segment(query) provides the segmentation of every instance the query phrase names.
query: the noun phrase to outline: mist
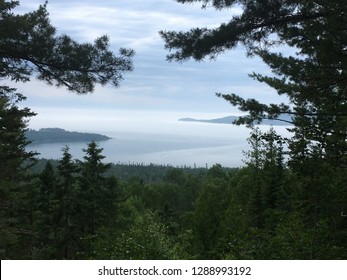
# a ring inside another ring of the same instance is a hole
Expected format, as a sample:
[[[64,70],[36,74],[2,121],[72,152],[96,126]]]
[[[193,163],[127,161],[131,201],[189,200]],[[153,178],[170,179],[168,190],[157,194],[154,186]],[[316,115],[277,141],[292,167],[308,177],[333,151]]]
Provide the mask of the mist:
[[[100,142],[99,146],[104,149],[103,153],[106,157],[105,161],[114,163],[137,164],[158,164],[178,166],[196,166],[200,167],[211,166],[217,163],[230,167],[239,167],[243,165],[243,151],[249,151],[249,146],[247,139],[251,130],[243,126],[237,126],[230,124],[219,124],[177,121],[179,118],[186,117],[202,118],[207,119],[225,116],[226,114],[214,114],[171,112],[119,111],[105,111],[65,110],[65,114],[59,114],[54,110],[47,110],[43,115],[35,117],[30,123],[30,127],[36,129],[44,127],[57,127],[72,131],[100,133],[113,138],[111,140]],[[61,149],[67,144],[71,152],[75,159],[82,159],[84,154],[82,150],[88,143],[52,143],[29,147],[40,153],[40,157],[58,159],[62,154]],[[274,127],[279,134],[288,135],[285,127]],[[269,126],[260,126],[263,131],[269,130]]]

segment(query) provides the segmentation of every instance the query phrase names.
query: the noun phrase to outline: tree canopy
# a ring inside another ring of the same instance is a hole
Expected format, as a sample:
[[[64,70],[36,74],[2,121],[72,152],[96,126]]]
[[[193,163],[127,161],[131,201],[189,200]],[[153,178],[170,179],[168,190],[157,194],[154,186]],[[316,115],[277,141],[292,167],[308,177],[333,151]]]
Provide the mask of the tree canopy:
[[[54,179],[55,175],[52,166],[48,165],[41,177],[42,183],[38,188],[34,177],[28,169],[34,160],[35,153],[27,151],[26,147],[30,142],[26,137],[28,119],[36,114],[28,108],[20,108],[17,104],[26,99],[22,94],[16,92],[16,89],[0,84],[0,236],[0,257],[5,258],[18,258],[17,251],[22,259],[36,254],[33,249],[36,245],[44,247],[48,244],[52,246],[42,250],[41,256],[47,258],[55,252],[55,256],[71,257],[72,248],[76,247],[71,240],[75,235],[75,229],[70,218],[76,209],[71,209],[75,191],[70,183],[73,171],[69,159],[67,149],[60,170],[64,181],[63,185]],[[55,27],[51,25],[47,8],[47,2],[34,11],[22,14],[15,13],[14,9],[19,6],[19,1],[10,1],[0,0],[0,80],[10,80],[16,82],[28,82],[34,76],[50,85],[62,86],[75,93],[83,94],[94,91],[95,84],[119,86],[125,72],[130,72],[133,68],[132,58],[135,52],[129,49],[121,48],[117,57],[110,49],[109,40],[106,35],[99,37],[92,43],[80,43],[64,34],[58,35]],[[36,236],[34,233],[36,226],[43,230]],[[60,249],[58,254],[54,249],[56,245]],[[32,205],[40,201],[36,208]],[[60,191],[65,188],[64,196]],[[65,171],[70,168],[70,175]],[[52,221],[55,226],[51,228]]]
[[[187,32],[161,32],[168,48],[178,50],[167,58],[178,60],[212,58],[240,43],[245,45],[249,54],[259,56],[273,69],[274,77],[254,73],[250,75],[259,81],[264,82],[289,98],[289,104],[265,104],[253,99],[246,99],[234,94],[218,94],[233,105],[250,114],[237,122],[251,125],[265,118],[275,118],[284,113],[292,116],[294,137],[285,140],[272,129],[264,133],[259,129],[253,129],[248,140],[251,150],[245,153],[246,166],[239,169],[227,169],[218,164],[209,169],[178,169],[159,166],[124,166],[120,168],[104,162],[103,150],[93,141],[86,147],[82,161],[75,161],[66,146],[59,161],[40,160],[42,168],[31,166],[34,154],[25,150],[29,141],[25,137],[27,119],[35,115],[29,108],[22,108],[17,104],[26,99],[12,88],[0,84],[0,258],[5,259],[293,259],[347,259],[347,237],[346,208],[347,203],[346,90],[346,56],[347,46],[346,2],[336,0],[297,1],[285,0],[259,1],[205,0],[176,0],[182,3],[201,2],[204,8],[212,6],[218,10],[238,6],[244,11],[216,29],[193,29]],[[91,91],[96,83],[112,83],[117,86],[123,72],[131,69],[132,50],[125,50],[119,61],[108,49],[106,36],[91,44],[79,44],[65,35],[57,36],[47,17],[46,4],[30,14],[16,15],[10,11],[20,4],[16,1],[7,2],[0,0],[0,78],[26,82],[35,74],[44,81],[81,93]],[[296,55],[286,56],[270,47],[283,43],[296,49]]]
[[[109,38],[105,35],[95,39],[94,43],[80,43],[65,34],[58,35],[55,27],[51,25],[47,8],[47,2],[34,11],[23,14],[15,14],[13,10],[19,5],[19,1],[8,1],[0,0],[0,78],[24,82],[29,81],[32,75],[36,75],[38,79],[44,81],[50,85],[63,86],[73,92],[84,94],[93,91],[97,83],[104,85],[108,83],[118,88],[123,77],[123,73],[133,70],[132,58],[135,52],[131,49],[121,48],[117,57],[110,49]]]
[[[243,117],[234,123],[251,125],[255,122],[261,122],[264,118],[276,119],[282,114],[291,114],[296,140],[300,139],[314,145],[318,143],[319,148],[334,162],[346,164],[347,106],[347,6],[345,1],[337,0],[293,1],[289,0],[257,1],[231,0],[227,1],[189,0],[177,0],[177,2],[184,3],[202,2],[203,8],[212,6],[218,10],[238,7],[242,8],[242,13],[233,15],[230,21],[212,29],[204,28],[194,28],[187,32],[177,31],[160,31],[166,47],[170,52],[166,58],[170,61],[184,61],[190,58],[201,60],[207,57],[214,59],[220,54],[241,44],[246,47],[248,55],[258,55],[271,69],[274,76],[267,76],[257,73],[251,73],[250,76],[259,81],[267,84],[276,90],[279,95],[284,95],[288,97],[289,103],[271,104],[265,104],[255,99],[248,99],[233,93],[218,93],[216,94],[248,114],[247,118]],[[286,55],[275,49],[279,46],[290,48],[295,51],[295,55]]]
[[[185,32],[179,31],[161,31],[160,33],[165,42],[165,47],[171,51],[176,51],[166,57],[170,60],[175,60],[180,61],[192,58],[200,60],[206,57],[213,58],[225,51],[234,48],[240,43],[246,46],[250,54],[251,54],[274,44],[280,44],[287,40],[289,44],[288,37],[299,35],[298,33],[305,28],[307,23],[312,27],[326,27],[326,23],[330,20],[334,19],[334,24],[339,19],[346,19],[343,11],[345,8],[345,2],[340,0],[334,1],[321,0],[315,1],[291,1],[285,0],[263,1],[231,0],[175,0],[180,3],[188,3],[201,2],[204,9],[212,7],[218,10],[227,9],[234,7],[240,7],[243,13],[233,15],[230,21],[226,23],[222,23],[219,27],[211,29],[204,27],[193,28],[189,31]],[[291,45],[298,43],[296,40],[292,40]],[[339,25],[343,27],[343,20]]]
[[[192,58],[198,61],[208,58],[214,59],[223,52],[234,49],[237,45],[244,45],[248,56],[258,56],[272,69],[272,76],[259,73],[250,73],[251,78],[270,86],[280,95],[287,97],[288,103],[266,104],[257,99],[243,97],[233,93],[218,93],[216,94],[249,115],[238,119],[233,123],[251,126],[265,119],[279,119],[283,113],[291,116],[293,126],[289,129],[294,135],[289,139],[279,139],[274,134],[260,135],[256,130],[250,140],[253,150],[250,154],[248,174],[237,179],[232,187],[236,187],[230,211],[230,219],[226,224],[228,232],[232,232],[228,240],[232,240],[228,258],[254,258],[259,258],[258,252],[262,252],[261,258],[281,258],[278,252],[283,250],[297,258],[315,258],[319,255],[326,257],[334,250],[330,237],[334,235],[339,239],[345,232],[344,214],[346,205],[347,124],[347,2],[342,0],[274,0],[270,1],[222,0],[176,0],[181,3],[202,3],[203,8],[213,7],[218,10],[234,7],[241,8],[241,12],[232,16],[231,20],[215,28],[193,28],[188,31],[160,31],[161,35],[169,52],[167,60],[182,62]],[[286,150],[289,167],[285,176],[284,169],[282,147],[284,143],[288,145]],[[275,253],[266,251],[266,247],[282,248]],[[262,237],[264,226],[274,230]],[[295,240],[289,236],[299,232],[301,237]],[[344,239],[340,239],[341,249],[346,247]],[[284,232],[288,239],[284,243],[281,236]],[[297,202],[291,205],[286,203],[292,199]],[[329,244],[329,248],[322,244]]]

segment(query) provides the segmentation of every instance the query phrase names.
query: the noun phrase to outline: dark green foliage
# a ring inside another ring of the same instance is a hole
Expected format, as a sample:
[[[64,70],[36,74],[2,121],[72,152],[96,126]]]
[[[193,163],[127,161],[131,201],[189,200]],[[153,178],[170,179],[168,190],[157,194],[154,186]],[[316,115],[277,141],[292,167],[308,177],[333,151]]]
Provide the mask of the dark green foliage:
[[[282,114],[288,114],[293,116],[291,122],[296,126],[291,130],[296,133],[297,140],[293,146],[298,145],[309,152],[313,148],[311,143],[317,143],[324,152],[326,159],[346,165],[346,61],[346,48],[347,40],[346,33],[347,19],[346,14],[347,8],[345,2],[340,0],[330,1],[245,1],[241,0],[229,1],[206,1],[193,0],[177,2],[203,2],[204,7],[211,5],[218,9],[225,9],[239,5],[243,12],[239,15],[234,15],[228,23],[224,23],[215,29],[195,28],[187,32],[177,32],[173,31],[161,32],[167,49],[177,51],[167,56],[169,60],[183,61],[189,58],[200,60],[207,56],[214,58],[220,53],[234,48],[240,43],[246,47],[249,54],[260,56],[266,64],[270,67],[275,76],[271,77],[255,73],[251,75],[254,79],[267,84],[276,90],[279,95],[287,95],[290,104],[264,104],[254,99],[245,99],[233,93],[229,94],[218,94],[233,105],[238,107],[241,111],[248,112],[248,116],[240,118],[236,123],[252,124],[267,119],[280,119]],[[295,48],[296,56],[285,56],[279,52],[272,52],[273,46],[284,45]]]
[[[281,39],[271,35],[276,34],[280,35],[294,31],[293,29],[302,22],[314,21],[318,22],[327,16],[334,17],[334,6],[340,1],[320,1],[325,3],[320,6],[312,1],[284,1],[280,0],[272,1],[257,1],[235,0],[226,1],[196,0],[176,0],[182,3],[199,2],[203,2],[203,7],[212,6],[218,9],[227,9],[231,7],[241,7],[243,11],[240,15],[234,15],[229,22],[223,23],[218,27],[213,29],[203,28],[193,28],[189,31],[185,32],[167,31],[161,31],[160,34],[163,38],[165,42],[165,47],[170,50],[177,50],[166,57],[170,60],[175,60],[180,61],[192,58],[200,60],[206,57],[213,59],[221,53],[231,49],[242,43],[247,48],[249,53],[253,53],[260,47],[268,47],[280,42]]]
[[[68,147],[63,148],[63,156],[56,168],[48,161],[45,168],[39,177],[38,187],[38,191],[35,197],[35,203],[36,207],[35,218],[36,231],[35,250],[34,258],[51,259],[71,259],[75,258],[80,234],[78,226],[78,216],[77,206],[78,196],[77,175],[78,170],[76,164],[72,160]]]
[[[113,177],[104,177],[103,173],[110,165],[101,163],[101,151],[93,141],[84,152],[86,152],[85,161],[80,163],[73,161],[68,146],[63,149],[63,156],[55,169],[49,161],[39,177],[38,187],[34,194],[34,233],[33,258],[54,259],[64,259],[91,258],[95,257],[91,249],[96,239],[97,233],[103,227],[107,225],[107,229],[111,230],[120,226],[119,208],[120,198],[118,187],[118,180]]]
[[[199,259],[218,259],[220,255],[220,239],[222,227],[221,226],[227,201],[226,190],[226,184],[216,183],[207,183],[203,187],[199,196],[196,202],[192,219],[193,224],[192,229],[195,244],[194,245],[196,249],[196,253]]]
[[[264,163],[258,168],[251,164],[232,180],[231,186],[232,194],[227,212],[225,224],[229,237],[227,238],[229,249],[226,253],[226,258],[271,259],[317,259],[344,258],[343,250],[346,246],[346,239],[340,236],[345,232],[343,228],[337,229],[343,219],[336,207],[341,204],[336,203],[337,196],[345,192],[340,181],[339,192],[335,188],[335,184],[331,174],[340,178],[342,174],[335,171],[329,170],[329,165],[322,166],[320,162],[316,160],[311,162],[311,169],[301,170],[300,174],[285,167],[280,157],[271,155],[271,146],[281,154],[281,141],[274,145],[271,139],[278,139],[271,130],[267,133],[262,133],[258,131],[249,138],[267,139],[258,141],[257,153],[250,153],[251,156],[262,154],[258,161]],[[311,172],[311,174],[304,175],[304,172]],[[255,161],[250,159],[250,163]]]
[[[30,80],[31,75],[36,74],[38,79],[44,81],[50,85],[63,86],[72,91],[83,94],[89,92],[93,92],[96,83],[103,85],[110,83],[114,86],[118,87],[123,77],[123,73],[133,70],[132,59],[134,54],[133,50],[121,48],[119,52],[119,56],[115,56],[109,49],[109,40],[107,36],[102,36],[96,39],[93,44],[89,43],[79,43],[75,41],[67,35],[56,35],[56,29],[50,23],[49,17],[46,7],[47,3],[41,6],[35,11],[23,14],[15,14],[12,10],[20,3],[16,1],[9,2],[2,0],[0,2],[1,23],[0,30],[1,37],[0,44],[0,77],[25,82]]]
[[[23,258],[27,257],[31,249],[32,233],[31,228],[32,216],[30,188],[31,188],[31,180],[27,168],[33,163],[35,154],[31,152],[27,152],[25,148],[28,143],[25,137],[25,133],[28,119],[36,114],[28,108],[21,108],[17,105],[26,98],[20,94],[15,92],[15,89],[5,86],[1,86],[0,89],[0,258],[18,257]],[[17,255],[18,249],[23,245],[29,250],[23,250],[21,256]],[[26,161],[27,165],[23,165],[24,161]]]
[[[101,153],[102,149],[97,147],[96,142],[91,142],[86,149],[82,150],[87,154],[84,157],[84,161],[80,163],[81,171],[81,176],[79,179],[80,194],[79,198],[80,218],[81,232],[85,235],[93,237],[96,233],[97,228],[99,227],[106,218],[107,214],[103,206],[105,205],[105,199],[108,199],[112,191],[109,187],[106,183],[106,179],[103,175],[111,165],[102,163],[102,161],[105,157]]]
[[[108,176],[116,175],[118,179],[125,180],[125,181],[132,180],[142,180],[147,183],[160,182],[164,181],[168,181],[167,174],[172,170],[178,169],[170,165],[166,165],[148,164],[150,165],[140,164],[112,163],[109,169],[104,173]],[[205,168],[179,167],[179,170],[186,174],[193,175],[202,175],[206,173],[207,169]],[[39,173],[43,171],[48,160],[42,158],[37,161],[37,163],[30,169],[34,172]],[[53,166],[58,166],[58,161],[56,160],[50,160]],[[229,168],[225,167],[224,170],[232,170]]]
[[[298,258],[308,259],[331,258],[344,258],[346,246],[345,230],[346,222],[345,216],[340,214],[346,212],[346,190],[347,122],[346,84],[347,78],[347,31],[347,6],[345,1],[336,0],[308,1],[244,1],[176,0],[182,3],[201,2],[204,8],[212,6],[218,9],[227,9],[231,7],[238,7],[242,9],[240,14],[232,16],[231,20],[214,29],[194,28],[186,32],[166,31],[159,32],[165,42],[165,48],[173,52],[167,56],[168,60],[184,61],[190,58],[200,61],[206,57],[214,59],[221,53],[234,48],[240,43],[246,47],[248,55],[258,55],[273,71],[273,77],[252,72],[251,77],[270,86],[279,94],[287,97],[288,102],[279,104],[264,104],[254,99],[247,99],[236,94],[216,94],[249,115],[237,119],[236,123],[251,126],[265,119],[280,119],[283,113],[292,116],[291,120],[281,119],[293,125],[289,130],[294,134],[291,139],[281,139],[271,131],[265,135],[256,130],[250,138],[251,150],[248,154],[247,167],[231,185],[231,201],[225,226],[235,225],[235,229],[229,229],[230,236],[225,238],[230,250],[225,252],[227,258]],[[296,53],[288,56],[275,50],[281,44]],[[273,248],[282,248],[282,252],[275,252]],[[283,163],[286,157],[288,167]]]
[[[35,115],[29,108],[19,108],[16,103],[23,101],[25,97],[12,88],[2,85],[0,89],[0,255],[1,259],[12,258],[73,258],[77,257],[78,242],[81,238],[81,233],[75,230],[80,228],[76,214],[79,210],[76,203],[81,187],[74,178],[75,169],[72,165],[68,150],[64,150],[64,157],[59,166],[59,172],[56,172],[51,164],[46,165],[43,172],[37,178],[28,171],[35,154],[26,150],[26,146],[31,142],[25,138],[27,119]],[[96,39],[94,43],[79,43],[66,35],[57,35],[55,29],[50,23],[46,7],[47,2],[35,11],[17,15],[13,10],[19,5],[19,1],[9,1],[0,0],[0,78],[18,82],[28,82],[33,75],[51,85],[64,86],[69,90],[79,93],[92,92],[96,84],[104,85],[109,83],[118,88],[124,72],[132,71],[132,59],[134,51],[120,48],[119,56],[115,56],[109,49],[109,40],[106,35]],[[112,189],[114,181],[109,180],[105,185]]]
[[[41,160],[36,168],[28,169],[33,154],[24,150],[28,142],[25,138],[26,119],[34,115],[28,108],[20,109],[16,104],[24,98],[13,89],[1,86],[0,113],[0,234],[0,255],[2,259],[251,259],[347,259],[346,118],[346,4],[342,1],[240,1],[178,0],[183,3],[197,2],[220,9],[240,4],[244,12],[215,30],[195,29],[189,32],[162,32],[168,48],[179,50],[168,59],[186,60],[189,56],[199,60],[206,56],[212,57],[243,42],[250,54],[258,55],[273,69],[274,77],[252,74],[254,78],[269,85],[289,97],[290,104],[266,105],[252,99],[246,100],[234,94],[222,95],[226,100],[250,114],[238,122],[250,125],[265,118],[277,118],[282,113],[289,113],[292,117],[294,137],[285,140],[270,129],[267,133],[254,128],[249,138],[251,150],[245,153],[246,166],[240,169],[226,169],[218,164],[209,169],[175,168],[166,166],[116,165],[106,164],[102,151],[94,141],[86,147],[84,161],[74,162],[67,146],[63,150],[63,157],[59,162]],[[20,16],[15,16],[9,12],[19,3],[0,1],[4,22],[0,31],[14,41],[1,39],[0,68],[3,77],[24,81],[35,71],[41,79],[76,90],[78,77],[84,85],[77,92],[90,91],[95,80],[88,71],[95,63],[81,59],[89,65],[78,65],[87,72],[73,75],[70,71],[81,58],[80,52],[87,51],[113,61],[114,56],[108,53],[105,38],[98,39],[94,45],[80,45],[65,36],[55,37],[55,30],[49,23],[44,5],[38,11]],[[270,52],[270,46],[279,42],[298,48],[298,54],[293,58]],[[34,47],[40,43],[47,36],[45,55],[50,56],[53,47],[61,57],[51,57],[53,65],[47,65],[47,57],[40,57]],[[34,54],[29,61],[19,55],[8,58],[9,51],[23,50],[22,40]],[[110,76],[106,79],[102,70],[98,82],[116,82]],[[71,46],[79,54],[72,58],[67,51]],[[65,73],[58,67],[71,58]]]
[[[19,179],[18,174],[23,167],[22,164],[24,160],[29,160],[33,158],[34,153],[25,151],[25,146],[30,143],[25,137],[25,135],[28,119],[36,114],[26,107],[22,109],[18,107],[17,103],[19,103],[26,99],[23,95],[16,93],[16,89],[5,86],[1,86],[0,89],[0,163],[1,181]]]
[[[242,14],[233,16],[230,22],[221,25],[216,29],[196,28],[186,32],[160,32],[168,50],[177,50],[167,58],[181,61],[191,57],[197,60],[202,59],[207,56],[213,58],[220,53],[233,48],[239,43],[245,45],[250,54],[260,56],[266,64],[270,66],[274,76],[272,77],[254,73],[251,76],[275,89],[279,95],[287,95],[289,104],[264,104],[254,99],[245,99],[235,94],[218,94],[233,105],[238,107],[241,111],[248,112],[248,116],[240,118],[236,123],[252,125],[255,121],[260,122],[264,119],[276,119],[281,118],[281,114],[288,114],[293,116],[291,122],[295,127],[291,129],[295,134],[289,147],[293,152],[293,160],[301,156],[308,157],[318,149],[331,164],[346,166],[346,79],[346,44],[347,8],[345,2],[340,0],[330,1],[245,1],[241,0],[229,1],[192,1],[179,1],[180,2],[203,2],[203,6],[211,5],[218,9],[228,8],[232,6],[240,5],[242,9]],[[293,56],[285,56],[279,52],[274,52],[272,46],[285,45],[294,49],[297,53]]]
[[[55,245],[57,238],[57,230],[59,227],[56,214],[58,205],[57,194],[57,188],[58,183],[54,168],[50,162],[48,162],[44,170],[39,177],[39,181],[37,193],[35,195],[35,202],[36,207],[35,216],[35,226],[38,230],[35,237],[36,241],[35,248],[35,256],[49,259],[50,258],[54,257],[54,253]]]
[[[58,165],[57,169],[59,176],[59,181],[58,188],[56,191],[56,199],[58,203],[57,212],[56,211],[57,220],[55,221],[59,228],[58,231],[58,235],[56,239],[58,256],[57,258],[72,259],[76,257],[76,251],[78,247],[79,233],[80,235],[78,226],[79,222],[78,211],[77,207],[79,198],[79,189],[77,182],[79,169],[75,162],[72,161],[72,157],[69,152],[69,148],[65,147],[63,150],[63,156]]]
[[[104,135],[92,133],[87,133],[73,132],[67,131],[63,129],[57,128],[42,128],[38,131],[30,129],[25,133],[26,138],[33,144],[52,143],[62,143],[81,142],[100,141],[104,141],[110,139],[110,138]]]
[[[108,164],[103,163],[102,150],[93,142],[88,145],[84,162],[78,163],[73,161],[67,147],[63,149],[63,156],[55,168],[49,161],[39,176],[37,187],[33,188],[28,196],[27,192],[20,194],[27,199],[31,196],[32,212],[26,207],[25,219],[16,220],[33,233],[19,240],[25,258],[44,259],[342,259],[346,257],[346,221],[341,212],[345,211],[346,195],[340,184],[346,180],[345,172],[332,178],[333,170],[327,165],[322,173],[315,171],[319,162],[306,172],[314,172],[312,179],[300,177],[286,166],[282,155],[283,143],[273,130],[264,133],[254,129],[249,139],[254,150],[248,153],[247,167],[232,170],[216,165],[207,170],[195,174],[185,169],[168,169],[163,177],[159,171],[157,177],[147,182],[138,177],[119,181],[114,175],[105,175]],[[18,257],[19,247],[12,245],[13,254],[7,254],[8,259]],[[29,224],[27,217],[32,217]]]

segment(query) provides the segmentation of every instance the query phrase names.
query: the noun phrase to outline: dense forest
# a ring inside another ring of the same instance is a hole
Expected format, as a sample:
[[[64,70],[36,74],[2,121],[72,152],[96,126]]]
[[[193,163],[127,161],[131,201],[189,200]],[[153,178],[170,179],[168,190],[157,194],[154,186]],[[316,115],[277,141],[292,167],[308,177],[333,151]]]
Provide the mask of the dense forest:
[[[80,142],[103,141],[111,139],[110,137],[104,135],[93,133],[84,133],[73,131],[74,132],[69,131],[59,128],[42,128],[38,130],[29,129],[25,132],[25,136],[33,145],[37,144],[50,143],[63,143]]]
[[[168,59],[182,62],[190,58],[200,61],[205,58],[215,59],[220,54],[241,44],[245,47],[249,56],[258,56],[270,67],[273,77],[252,72],[251,77],[275,89],[277,93],[288,98],[288,103],[268,104],[233,94],[216,94],[246,114],[234,122],[250,127],[249,141],[251,149],[244,154],[245,167],[237,169],[227,169],[218,164],[208,169],[183,169],[164,166],[119,166],[108,163],[94,140],[85,147],[83,160],[74,161],[67,146],[63,147],[60,161],[37,161],[36,154],[27,149],[30,142],[25,135],[30,118],[36,116],[32,109],[18,105],[27,98],[6,84],[0,85],[0,259],[347,259],[347,3],[341,0],[298,1],[276,0],[272,1],[218,0],[176,0],[182,3],[201,2],[204,8],[211,6],[218,10],[238,6],[243,12],[215,28],[194,28],[185,32],[161,30],[160,34],[169,52]],[[58,35],[49,20],[46,3],[33,12],[17,15],[11,12],[20,2],[0,0],[0,79],[27,83],[34,75],[43,82],[65,88],[79,94],[92,92],[96,84],[119,86],[123,74],[132,70],[133,50],[120,49],[118,57],[110,49],[107,35],[96,39],[93,43],[79,43],[66,35]],[[291,116],[291,138],[283,138],[272,129],[263,133],[253,125],[265,119],[278,119],[283,113]],[[284,45],[295,49],[297,54],[287,56],[273,48]]]
[[[303,178],[287,167],[283,145],[284,141],[272,128],[265,134],[254,128],[249,138],[252,150],[245,153],[245,167],[235,169],[225,168],[217,164],[210,168],[179,168],[157,165],[120,165],[108,164],[96,142],[92,142],[84,149],[85,155],[82,161],[72,159],[68,146],[63,148],[60,160],[39,160],[34,164],[25,163],[25,180],[9,193],[14,204],[8,208],[5,217],[8,231],[3,231],[1,239],[1,259],[22,259],[346,259],[347,232],[345,212],[346,198],[344,190],[339,187],[346,178],[345,172],[333,177],[327,165],[324,173],[321,168],[314,170],[313,177]]]

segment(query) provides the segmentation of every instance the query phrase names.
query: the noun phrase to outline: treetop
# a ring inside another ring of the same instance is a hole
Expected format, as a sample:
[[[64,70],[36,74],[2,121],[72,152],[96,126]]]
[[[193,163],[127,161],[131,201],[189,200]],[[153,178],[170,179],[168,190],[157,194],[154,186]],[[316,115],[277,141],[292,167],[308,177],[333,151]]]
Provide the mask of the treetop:
[[[110,50],[109,39],[107,34],[95,39],[94,43],[80,43],[65,34],[58,35],[55,27],[51,25],[47,8],[47,2],[34,11],[19,15],[12,12],[15,7],[19,5],[18,1],[5,2],[0,0],[0,32],[1,36],[0,41],[0,78],[8,78],[14,81],[28,82],[34,74],[39,79],[51,85],[66,87],[70,91],[82,94],[93,92],[96,84],[104,85],[109,84],[113,86],[118,87],[123,79],[123,73],[128,72],[133,70],[133,66],[132,59],[135,53],[132,49],[120,48],[117,56]]]

